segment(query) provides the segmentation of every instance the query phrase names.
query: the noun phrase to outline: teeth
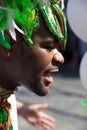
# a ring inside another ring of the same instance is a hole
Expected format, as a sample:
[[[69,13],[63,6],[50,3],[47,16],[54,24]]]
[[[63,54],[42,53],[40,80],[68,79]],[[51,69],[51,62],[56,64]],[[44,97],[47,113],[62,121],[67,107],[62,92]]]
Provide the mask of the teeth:
[[[58,68],[57,69],[49,71],[50,72],[46,71],[44,72],[43,76],[50,77],[52,72],[58,72],[59,71]]]
[[[51,72],[58,72],[60,70],[58,68],[54,70],[51,70]]]

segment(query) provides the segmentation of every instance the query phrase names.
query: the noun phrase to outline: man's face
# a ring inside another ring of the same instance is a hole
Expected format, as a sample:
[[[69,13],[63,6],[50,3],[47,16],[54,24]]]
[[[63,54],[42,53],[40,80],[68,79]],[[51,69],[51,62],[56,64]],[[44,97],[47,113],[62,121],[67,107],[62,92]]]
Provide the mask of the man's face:
[[[48,93],[50,84],[53,82],[53,78],[51,75],[52,72],[55,72],[59,70],[59,65],[63,63],[64,61],[64,59],[62,55],[59,51],[59,44],[58,40],[54,40],[56,39],[51,34],[44,21],[41,15],[39,16],[40,20],[40,26],[36,29],[34,30],[33,35],[33,40],[34,44],[30,46],[25,45],[23,37],[20,38],[20,33],[17,32],[17,38],[18,38],[16,42],[12,41],[13,42],[12,46],[12,50],[10,54],[8,55],[4,48],[0,47],[0,85],[6,88],[10,89],[14,89],[19,85],[21,84],[25,86],[35,93],[41,96],[43,96],[47,94]],[[10,42],[11,44],[11,41]]]
[[[52,72],[55,72],[59,70],[59,65],[64,62],[64,59],[61,53],[59,52],[58,41],[55,41],[54,37],[52,36],[46,27],[47,26],[43,23],[41,24],[44,25],[39,27],[33,34],[33,38],[34,44],[28,48],[28,49],[23,58],[22,63],[22,70],[25,78],[27,82],[26,81],[26,86],[29,86],[31,90],[32,91],[41,96],[43,96],[47,94],[49,90],[49,86],[53,81],[53,77],[51,75]]]

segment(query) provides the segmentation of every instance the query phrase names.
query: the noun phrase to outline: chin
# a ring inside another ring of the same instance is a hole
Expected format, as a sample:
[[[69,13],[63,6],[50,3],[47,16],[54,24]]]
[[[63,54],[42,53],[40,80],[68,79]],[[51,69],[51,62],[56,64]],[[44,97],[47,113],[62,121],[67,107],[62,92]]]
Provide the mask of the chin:
[[[49,90],[49,86],[45,86],[43,83],[39,82],[39,84],[38,82],[36,86],[36,83],[33,87],[32,91],[39,96],[44,96],[48,94]]]
[[[41,86],[36,86],[38,87],[35,86],[36,89],[33,90],[33,92],[39,96],[44,96],[48,94],[48,90]]]
[[[27,88],[34,93],[39,96],[44,96],[48,94],[49,90],[50,86],[49,88],[50,84],[49,82],[45,82],[45,81],[41,79],[39,80],[34,80],[33,82],[29,82],[29,84],[27,84]]]

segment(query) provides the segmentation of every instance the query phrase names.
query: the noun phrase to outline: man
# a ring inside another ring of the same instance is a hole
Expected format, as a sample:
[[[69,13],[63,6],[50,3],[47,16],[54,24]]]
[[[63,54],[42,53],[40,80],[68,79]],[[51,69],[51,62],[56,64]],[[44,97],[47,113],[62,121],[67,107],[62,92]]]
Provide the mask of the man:
[[[11,94],[17,90],[18,86],[24,85],[27,88],[33,92],[40,96],[44,96],[48,93],[50,84],[53,82],[53,78],[51,75],[52,72],[56,72],[59,70],[59,66],[64,62],[64,59],[60,51],[60,50],[65,48],[66,44],[67,37],[66,22],[64,15],[59,5],[59,1],[51,1],[49,0],[45,1],[43,0],[39,1],[21,0],[23,1],[11,0],[4,0],[0,2],[1,7],[0,8],[0,23],[0,56],[0,85],[1,93],[4,92],[1,95],[1,110],[6,112],[6,109],[9,113],[9,109],[7,99]],[[8,122],[10,121],[6,120],[3,126],[3,121],[1,127],[7,130],[7,128],[12,129],[12,125],[7,123]],[[9,116],[7,113],[7,117]]]

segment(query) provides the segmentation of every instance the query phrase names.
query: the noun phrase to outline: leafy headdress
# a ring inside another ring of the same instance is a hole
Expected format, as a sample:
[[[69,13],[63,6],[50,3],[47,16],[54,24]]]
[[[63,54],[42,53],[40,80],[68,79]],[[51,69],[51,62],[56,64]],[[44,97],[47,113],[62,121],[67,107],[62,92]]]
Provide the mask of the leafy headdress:
[[[66,45],[67,38],[67,34],[66,21],[64,14],[61,7],[60,8],[60,4],[61,2],[63,7],[63,0],[59,1],[61,0],[1,0],[0,3],[0,45],[8,49],[11,49],[11,46],[9,42],[6,38],[6,36],[5,31],[7,30],[14,41],[15,39],[16,41],[16,33],[15,29],[19,31],[19,32],[23,34],[27,44],[32,45],[33,43],[32,36],[33,30],[38,24],[38,11],[40,10],[47,25],[47,26],[52,34],[59,40],[61,44],[61,48],[64,49]]]

